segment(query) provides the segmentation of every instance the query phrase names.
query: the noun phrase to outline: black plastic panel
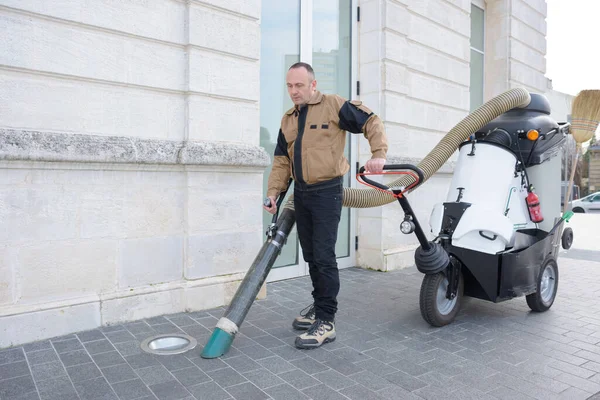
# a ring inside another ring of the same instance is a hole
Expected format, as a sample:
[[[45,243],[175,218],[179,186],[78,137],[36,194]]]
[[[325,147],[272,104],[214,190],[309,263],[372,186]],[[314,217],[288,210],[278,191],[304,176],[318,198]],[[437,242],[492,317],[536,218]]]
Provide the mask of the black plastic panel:
[[[544,262],[552,252],[552,240],[554,235],[548,236],[546,232],[536,229],[517,231],[516,236],[515,246],[512,251],[502,254],[501,260],[500,273],[501,284],[500,285],[499,297],[504,299],[535,293],[539,271]]]
[[[464,213],[471,205],[471,203],[461,202],[447,202],[443,203],[444,207],[444,211],[441,230],[440,235],[452,235]]]
[[[523,160],[527,167],[540,164],[558,155],[566,137],[566,134],[557,122],[550,115],[550,105],[545,96],[538,94],[531,94],[531,102],[529,106],[523,109],[517,108],[509,111],[496,118],[477,132],[475,136],[478,141],[484,141],[488,140],[492,142],[506,144],[517,156],[519,160]],[[528,130],[536,129],[542,136],[537,142],[531,141],[524,136]],[[505,130],[511,137],[511,141],[507,140],[496,133],[488,138],[486,136],[496,129]]]
[[[499,256],[479,252],[467,249],[450,246],[449,252],[457,258],[463,265],[464,289],[464,295],[489,301],[496,302],[498,291]]]
[[[457,247],[449,246],[448,251],[463,263],[464,295],[494,302],[498,302],[536,292],[537,279],[540,269],[547,257],[551,255],[553,235],[548,236],[546,232],[538,229],[516,231],[515,246],[510,251],[494,255]]]

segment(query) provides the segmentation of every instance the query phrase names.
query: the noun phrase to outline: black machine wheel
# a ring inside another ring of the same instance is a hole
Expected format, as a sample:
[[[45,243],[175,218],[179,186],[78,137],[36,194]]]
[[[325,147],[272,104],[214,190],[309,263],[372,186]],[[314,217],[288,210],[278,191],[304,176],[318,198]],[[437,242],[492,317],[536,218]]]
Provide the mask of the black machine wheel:
[[[464,284],[462,274],[460,273],[458,290],[455,298],[450,300],[446,297],[446,293],[449,282],[447,276],[443,271],[435,274],[428,274],[424,276],[421,287],[420,294],[420,308],[423,319],[431,325],[437,327],[445,326],[451,323],[459,312],[463,296]]]
[[[548,310],[553,304],[557,292],[559,275],[557,262],[553,257],[549,257],[544,263],[538,275],[536,292],[526,296],[527,303],[531,310],[538,312],[543,312]]]
[[[574,213],[585,213],[585,210],[583,208],[579,207],[575,207],[573,210]]]
[[[561,240],[562,245],[563,249],[567,250],[571,248],[573,241],[573,232],[572,228],[569,227],[564,229]]]

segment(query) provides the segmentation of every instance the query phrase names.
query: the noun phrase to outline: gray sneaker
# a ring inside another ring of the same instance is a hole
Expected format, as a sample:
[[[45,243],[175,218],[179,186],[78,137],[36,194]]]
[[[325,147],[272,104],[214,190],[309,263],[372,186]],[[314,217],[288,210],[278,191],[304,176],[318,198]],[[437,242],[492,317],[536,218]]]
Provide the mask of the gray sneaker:
[[[310,328],[314,323],[316,319],[315,312],[314,304],[310,305],[301,311],[299,316],[295,318],[292,325],[294,329],[301,330],[306,330]]]
[[[334,322],[330,321],[317,320],[306,332],[296,337],[295,342],[295,347],[302,349],[310,349],[319,347],[326,343],[333,342],[336,338],[335,326]]]

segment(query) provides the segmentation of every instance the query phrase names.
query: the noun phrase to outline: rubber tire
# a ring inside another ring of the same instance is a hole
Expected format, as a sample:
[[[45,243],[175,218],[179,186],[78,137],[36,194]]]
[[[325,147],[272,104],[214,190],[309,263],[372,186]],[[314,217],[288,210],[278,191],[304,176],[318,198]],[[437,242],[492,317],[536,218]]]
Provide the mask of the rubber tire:
[[[573,232],[572,228],[568,227],[564,229],[561,239],[562,248],[566,250],[570,249],[573,243]]]
[[[441,327],[449,324],[453,321],[460,310],[464,289],[464,283],[462,273],[460,274],[459,281],[459,285],[457,293],[457,300],[451,312],[446,315],[441,315],[437,307],[437,293],[439,285],[446,279],[446,275],[443,271],[435,274],[428,274],[424,276],[421,287],[420,294],[420,308],[422,317],[426,322],[435,327]]]
[[[529,307],[532,311],[537,312],[545,312],[552,306],[555,299],[558,287],[559,277],[558,266],[556,261],[552,256],[544,262],[542,267],[539,272],[537,280],[536,288],[536,292],[526,296],[526,300]],[[544,271],[547,266],[549,266],[554,269],[555,276],[555,280],[554,291],[551,298],[549,302],[545,303],[541,298],[540,291],[541,281]]]
[[[579,207],[575,207],[572,211],[575,213],[585,213],[585,210],[583,208]]]

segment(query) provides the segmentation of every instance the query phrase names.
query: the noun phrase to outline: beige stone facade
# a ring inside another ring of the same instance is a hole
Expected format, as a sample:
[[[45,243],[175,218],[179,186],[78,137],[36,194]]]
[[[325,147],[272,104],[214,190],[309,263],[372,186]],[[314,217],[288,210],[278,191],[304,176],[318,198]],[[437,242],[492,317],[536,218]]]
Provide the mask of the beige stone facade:
[[[0,41],[0,232],[0,347],[160,314],[202,309],[227,304],[263,242],[262,177],[271,155],[259,146],[261,42],[261,0],[164,0],[158,1],[0,0],[0,36],[9,39]],[[418,162],[470,110],[470,78],[471,0],[353,0],[352,8],[360,7],[361,22],[353,22],[356,43],[352,66],[361,85],[360,99],[384,119],[390,145],[389,160]],[[546,1],[480,0],[473,2],[485,12],[484,100],[513,87],[522,86],[536,93],[545,93]],[[358,210],[351,221],[359,238],[354,265],[385,270],[411,265],[416,238],[400,235],[401,208],[395,203],[381,208]],[[412,196],[419,219],[426,225],[433,204],[445,200],[453,159]],[[363,164],[368,156],[368,144],[361,138],[351,161]],[[302,10],[313,1],[301,0]]]

